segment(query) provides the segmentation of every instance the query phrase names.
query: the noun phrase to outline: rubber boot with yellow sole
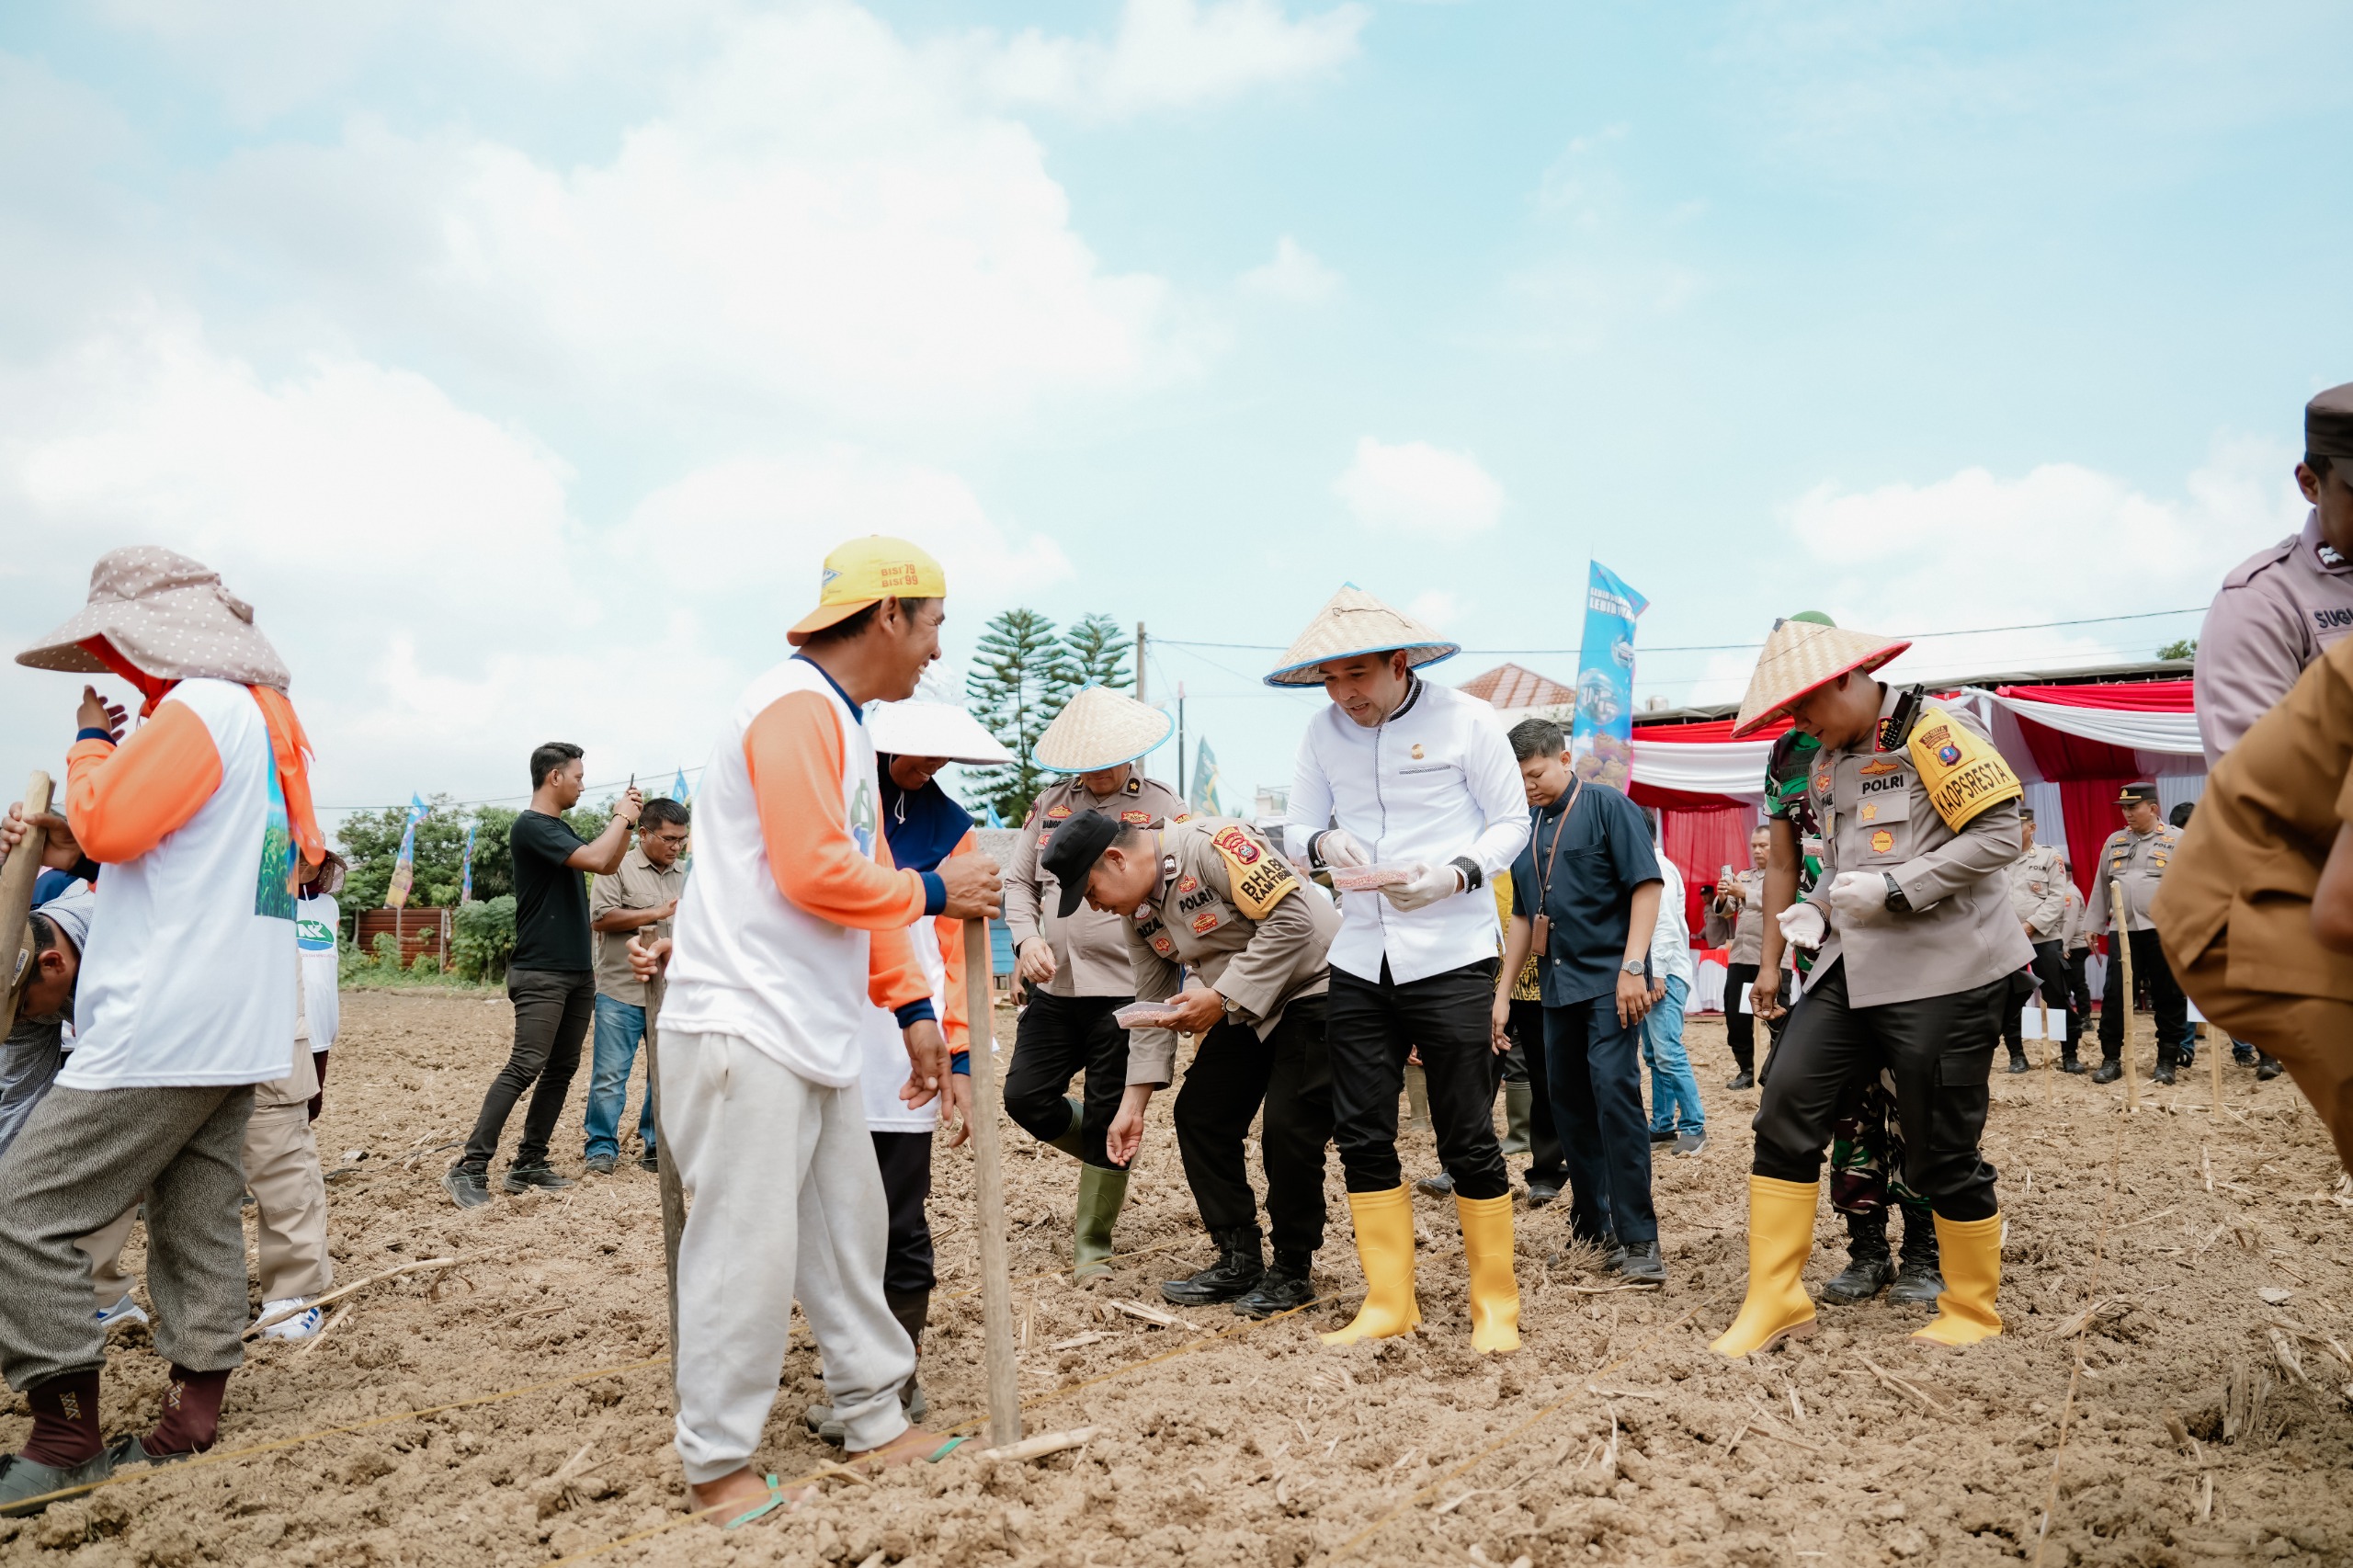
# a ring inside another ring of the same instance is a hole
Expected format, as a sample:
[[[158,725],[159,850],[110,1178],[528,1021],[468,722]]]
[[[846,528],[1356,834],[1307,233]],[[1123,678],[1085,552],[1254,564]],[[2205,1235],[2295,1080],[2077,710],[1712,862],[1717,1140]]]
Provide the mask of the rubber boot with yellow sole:
[[[1814,1331],[1815,1307],[1801,1282],[1802,1270],[1811,1252],[1820,1183],[1796,1183],[1752,1175],[1749,1179],[1749,1269],[1745,1301],[1733,1324],[1711,1346],[1721,1355],[1736,1358],[1769,1347],[1784,1339],[1807,1337]]]
[[[1405,1187],[1381,1191],[1348,1194],[1357,1250],[1367,1284],[1367,1295],[1354,1320],[1346,1328],[1319,1335],[1325,1344],[1347,1345],[1368,1337],[1386,1337],[1411,1332],[1420,1322],[1414,1284],[1415,1238],[1411,1200]]]
[[[1467,1260],[1473,1349],[1483,1354],[1516,1351],[1521,1346],[1518,1332],[1519,1302],[1515,1269],[1512,1199],[1508,1193],[1494,1199],[1474,1201],[1457,1195],[1458,1212]]]
[[[2000,1335],[2003,1327],[1995,1304],[2000,1279],[2003,1218],[1997,1213],[1981,1221],[1955,1221],[1938,1214],[1934,1220],[1946,1288],[1938,1299],[1938,1313],[1929,1324],[1911,1335],[1915,1340],[1950,1346],[1970,1345]]]

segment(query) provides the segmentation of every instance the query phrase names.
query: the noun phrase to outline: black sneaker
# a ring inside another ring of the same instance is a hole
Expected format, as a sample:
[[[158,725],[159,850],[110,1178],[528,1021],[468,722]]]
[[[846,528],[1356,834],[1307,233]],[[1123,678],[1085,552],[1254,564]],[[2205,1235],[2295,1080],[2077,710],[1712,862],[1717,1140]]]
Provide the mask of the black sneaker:
[[[564,1189],[574,1186],[574,1182],[556,1174],[550,1165],[542,1162],[534,1165],[511,1166],[501,1183],[504,1190],[512,1194],[521,1194],[534,1188],[550,1191]]]
[[[1308,1305],[1315,1298],[1311,1278],[1313,1254],[1276,1251],[1274,1262],[1250,1291],[1232,1303],[1233,1312],[1257,1320]]]
[[[1754,1088],[1756,1082],[1753,1072],[1749,1067],[1742,1067],[1723,1086],[1728,1090],[1735,1091]]]
[[[1650,1142],[1654,1146],[1674,1142],[1678,1133],[1672,1128],[1663,1130],[1654,1128],[1649,1131]]]
[[[637,1161],[638,1165],[642,1169],[649,1172],[657,1172],[659,1168],[658,1151],[646,1151]]]
[[[1526,1200],[1528,1209],[1531,1211],[1547,1206],[1560,1198],[1561,1187],[1558,1182],[1531,1176],[1526,1183]]]
[[[459,1208],[469,1210],[483,1207],[493,1200],[487,1187],[486,1170],[472,1168],[461,1164],[449,1168],[443,1178],[443,1186]]]
[[[2283,1070],[2279,1060],[2267,1053],[2260,1053],[2255,1075],[2258,1081],[2269,1081],[2280,1075]]]
[[[619,1157],[617,1153],[600,1152],[585,1155],[584,1165],[587,1171],[601,1175],[611,1175],[616,1168]]]
[[[2092,1075],[2094,1084],[2104,1085],[2115,1082],[2122,1076],[2122,1070],[2120,1061],[2113,1059],[2105,1059]]]
[[[1198,1306],[1232,1301],[1248,1293],[1259,1281],[1265,1271],[1259,1231],[1254,1226],[1214,1233],[1220,1251],[1216,1263],[1183,1279],[1165,1281],[1160,1288],[1162,1295],[1172,1303],[1184,1306]]]
[[[1611,1270],[1630,1285],[1663,1287],[1667,1278],[1659,1243],[1654,1241],[1621,1246],[1612,1258]]]
[[[1878,1253],[1850,1253],[1850,1261],[1846,1268],[1824,1283],[1817,1300],[1827,1304],[1848,1305],[1869,1301],[1888,1287],[1895,1276],[1895,1269],[1889,1255],[1882,1251]]]
[[[2027,1058],[2022,1053],[2010,1056],[2006,1071],[2009,1074],[2015,1074],[2028,1073],[2030,1069],[2030,1065]]]
[[[2079,1058],[2071,1052],[2063,1056],[2059,1069],[2063,1073],[2079,1075],[2085,1073],[2086,1069]]]
[[[2169,1062],[2157,1064],[2152,1074],[2152,1081],[2157,1085],[2171,1085],[2177,1082],[2177,1074],[2175,1066]]]
[[[1455,1188],[1454,1179],[1449,1173],[1442,1171],[1433,1176],[1417,1179],[1415,1185],[1416,1189],[1427,1195],[1443,1198],[1453,1195]]]

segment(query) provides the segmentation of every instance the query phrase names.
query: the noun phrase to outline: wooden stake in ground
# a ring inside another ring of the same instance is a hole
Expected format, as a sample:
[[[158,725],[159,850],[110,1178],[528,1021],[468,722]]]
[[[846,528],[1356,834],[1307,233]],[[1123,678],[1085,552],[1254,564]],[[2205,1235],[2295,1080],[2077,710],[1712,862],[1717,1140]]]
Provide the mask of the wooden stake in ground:
[[[667,983],[659,975],[648,983],[644,1037],[649,1090],[653,1099],[660,1208],[663,1228],[674,1409],[677,1406],[676,1383],[678,1318],[678,1255],[686,1211],[682,1186],[674,1160],[663,1152],[670,1147],[668,1135],[662,1124],[661,1074],[658,1057],[658,1019]]]
[[[999,1141],[997,1069],[994,1058],[992,966],[988,927],[985,920],[968,920],[964,929],[971,1079],[970,1137],[973,1152],[989,1415],[988,1435],[992,1449],[1006,1449],[1022,1437]]]
[[[2120,1046],[2128,1110],[2137,1111],[2139,1105],[2136,1038],[2137,1026],[2129,937],[2129,910],[2120,879],[2111,879],[2111,963],[2119,965],[2120,1005]]]
[[[2214,1109],[2217,1119],[2215,1124],[2219,1129],[2219,1119],[2223,1110],[2222,1048],[2229,1040],[2227,1030],[2219,1032],[2206,1042],[2210,1058],[2210,1070]]]
[[[29,825],[16,852],[0,868],[0,962],[13,967],[22,946],[34,890],[48,841],[46,829]],[[50,810],[52,785],[49,774],[37,770],[31,774],[22,801],[26,821]],[[0,1039],[13,1027],[20,990],[11,984],[0,1005]]]

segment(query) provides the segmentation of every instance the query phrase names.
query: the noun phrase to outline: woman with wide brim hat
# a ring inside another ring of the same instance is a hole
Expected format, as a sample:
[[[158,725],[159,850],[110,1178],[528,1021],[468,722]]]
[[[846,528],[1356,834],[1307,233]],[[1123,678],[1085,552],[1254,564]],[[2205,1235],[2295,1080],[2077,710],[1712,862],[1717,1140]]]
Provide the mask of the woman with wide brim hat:
[[[33,1495],[101,1480],[120,1464],[184,1455],[212,1445],[228,1373],[241,1362],[246,1283],[239,1166],[255,1085],[286,1076],[294,1034],[296,867],[324,853],[308,788],[308,740],[287,698],[288,670],[244,603],[206,565],[167,549],[134,546],[99,558],[84,608],[17,656],[28,667],[119,676],[142,693],[144,724],[119,743],[108,705],[85,686],[65,782],[66,811],[81,849],[105,867],[76,984],[80,1030],[73,1055],[0,1161],[0,1256],[9,1259],[10,1290],[0,1293],[0,1375],[28,1394],[35,1427],[24,1451],[0,1461],[0,1513],[38,1511]],[[172,1364],[163,1418],[152,1431],[105,1447],[97,1422],[105,1332],[90,1318],[88,1260],[72,1242],[110,1224],[144,1196],[150,1234],[172,1241],[149,1254],[156,1296],[183,1304],[156,1324],[157,1348]]]
[[[1007,1113],[1035,1138],[1080,1160],[1073,1250],[1074,1283],[1092,1289],[1111,1278],[1112,1229],[1124,1202],[1131,1152],[1114,1153],[1114,1123],[1141,1125],[1142,1092],[1130,1116],[1128,1033],[1111,1015],[1135,999],[1125,919],[1079,903],[1067,917],[1059,914],[1060,883],[1040,863],[1040,852],[1060,824],[1089,811],[1142,827],[1184,818],[1188,809],[1173,789],[1141,773],[1135,763],[1166,740],[1175,729],[1172,716],[1104,686],[1094,684],[1076,692],[1042,733],[1032,753],[1038,767],[1064,776],[1042,790],[1028,812],[1005,881],[1006,925],[1017,954],[1016,972],[1028,995],[1004,1089]],[[1069,1086],[1084,1074],[1084,1097],[1069,1096]]]

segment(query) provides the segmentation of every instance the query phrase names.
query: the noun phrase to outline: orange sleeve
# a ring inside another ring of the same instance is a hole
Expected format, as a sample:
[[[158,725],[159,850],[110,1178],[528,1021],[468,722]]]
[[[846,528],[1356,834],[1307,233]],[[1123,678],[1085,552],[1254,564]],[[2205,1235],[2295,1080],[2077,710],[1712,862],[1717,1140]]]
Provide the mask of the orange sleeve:
[[[120,864],[144,855],[189,821],[216,791],[222,778],[222,762],[208,725],[185,703],[167,700],[120,745],[94,737],[76,742],[68,753],[66,811],[76,838],[88,857],[102,864]]]
[[[833,703],[814,692],[790,692],[754,718],[743,744],[771,873],[782,896],[798,907],[830,923],[877,933],[878,963],[884,933],[894,933],[904,950],[906,928],[924,915],[925,890],[919,874],[893,869],[878,821],[872,858],[860,850],[852,835],[839,796],[845,742]]]
[[[942,1030],[951,1053],[969,1050],[970,1026],[965,960],[964,922],[940,916],[932,921],[932,932],[940,948],[945,971]],[[948,858],[978,852],[976,835],[970,829]]]
[[[910,1003],[932,1001],[928,980],[914,948],[915,926],[904,926],[872,932],[870,944],[870,999],[876,1005],[895,1014]],[[886,870],[894,865],[886,834],[876,833],[875,861]],[[922,902],[918,877],[918,905]]]

